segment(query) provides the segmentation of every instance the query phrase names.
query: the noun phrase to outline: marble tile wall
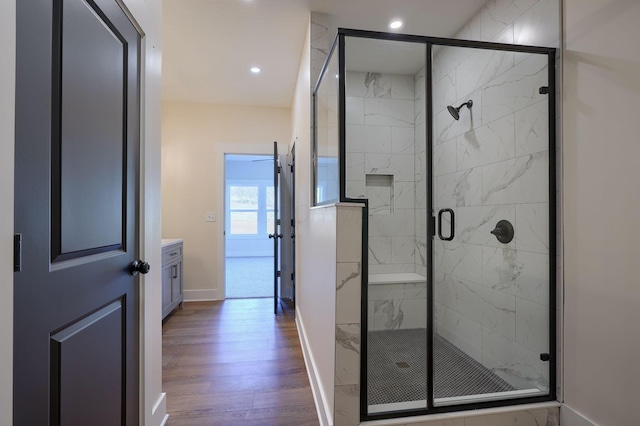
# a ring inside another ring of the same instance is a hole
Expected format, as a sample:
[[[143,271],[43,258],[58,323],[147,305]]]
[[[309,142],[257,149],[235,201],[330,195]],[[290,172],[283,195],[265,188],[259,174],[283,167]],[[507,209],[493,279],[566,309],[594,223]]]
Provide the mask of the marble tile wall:
[[[425,328],[427,323],[426,312],[426,281],[421,283],[398,283],[369,285],[368,302],[368,327],[369,331],[400,329],[408,329]]]
[[[547,56],[450,47],[438,50],[433,60],[434,92],[434,202],[436,209],[453,208],[456,214],[455,239],[450,242],[436,240],[434,275],[437,332],[518,388],[549,389],[548,364],[540,361],[540,354],[548,352],[549,284],[549,205],[548,180],[549,161],[548,140],[549,131],[547,97],[538,93],[539,87],[547,85]],[[559,6],[557,0],[491,0],[455,37],[498,42],[548,46],[556,46],[559,39]],[[515,227],[515,239],[507,244],[500,243],[490,232],[501,219],[509,220]],[[457,106],[470,99],[474,102],[472,109],[462,108],[459,121],[454,120],[446,109],[447,104]]]
[[[351,205],[340,202],[337,207],[337,260],[336,281],[335,356],[334,402],[334,426],[354,426],[359,424],[360,378],[361,306],[362,216],[363,209],[361,205]]]
[[[357,72],[346,73],[346,193],[348,198],[368,198],[370,203],[369,232],[369,274],[405,272],[414,272],[416,251],[415,225],[415,129],[416,116],[415,99],[415,79],[413,75],[404,75]]]
[[[469,414],[462,417],[431,420],[407,420],[403,423],[393,423],[397,426],[508,426],[512,425],[525,426],[538,426],[542,425],[551,426],[559,426],[559,408],[555,407],[543,408],[531,408],[526,410],[505,412],[490,414]]]
[[[334,40],[336,27],[331,23],[332,19],[328,14],[312,12],[310,22],[311,27],[310,32],[310,91],[312,92],[316,85],[323,67],[325,63],[332,44]],[[314,111],[312,107],[310,111]]]
[[[416,113],[416,120],[414,128],[414,142],[415,198],[415,238],[414,261],[414,269],[417,274],[427,277],[427,219],[428,215],[427,208],[427,179],[426,134],[426,93],[425,89],[426,79],[426,68],[422,68],[414,76],[415,95],[414,106]]]

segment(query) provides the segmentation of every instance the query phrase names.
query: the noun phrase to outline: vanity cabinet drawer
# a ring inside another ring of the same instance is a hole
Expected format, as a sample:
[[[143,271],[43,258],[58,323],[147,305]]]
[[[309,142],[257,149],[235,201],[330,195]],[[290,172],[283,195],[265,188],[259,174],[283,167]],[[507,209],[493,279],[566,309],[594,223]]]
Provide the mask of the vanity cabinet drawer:
[[[180,259],[182,256],[182,244],[181,243],[177,244],[174,244],[164,248],[162,252],[163,256],[162,261],[163,265]]]

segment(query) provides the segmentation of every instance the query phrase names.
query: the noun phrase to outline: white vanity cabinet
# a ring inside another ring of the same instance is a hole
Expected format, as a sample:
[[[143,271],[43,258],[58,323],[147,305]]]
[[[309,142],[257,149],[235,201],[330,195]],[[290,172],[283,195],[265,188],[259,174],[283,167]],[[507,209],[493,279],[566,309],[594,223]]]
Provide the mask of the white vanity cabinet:
[[[183,239],[162,239],[162,317],[163,319],[179,305],[182,309],[183,301]]]

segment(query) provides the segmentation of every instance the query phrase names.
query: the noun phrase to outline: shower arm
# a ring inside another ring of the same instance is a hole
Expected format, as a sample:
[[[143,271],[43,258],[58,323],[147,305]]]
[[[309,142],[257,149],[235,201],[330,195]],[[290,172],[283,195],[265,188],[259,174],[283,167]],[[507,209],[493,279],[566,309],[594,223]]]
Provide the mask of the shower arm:
[[[457,106],[457,110],[460,110],[463,106],[467,106],[467,108],[471,108],[473,105],[473,101],[471,100],[468,101],[463,103],[458,107]]]

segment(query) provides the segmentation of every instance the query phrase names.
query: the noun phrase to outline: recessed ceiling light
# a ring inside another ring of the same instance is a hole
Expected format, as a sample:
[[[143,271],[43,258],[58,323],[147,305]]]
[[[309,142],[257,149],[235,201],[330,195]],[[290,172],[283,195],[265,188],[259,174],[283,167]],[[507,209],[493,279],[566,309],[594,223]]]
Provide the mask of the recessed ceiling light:
[[[389,25],[389,27],[392,29],[398,29],[402,27],[403,26],[403,22],[401,20],[397,19],[393,20]]]
[[[257,67],[253,67],[249,70],[251,70],[251,72],[255,74],[260,73],[261,69]]]

